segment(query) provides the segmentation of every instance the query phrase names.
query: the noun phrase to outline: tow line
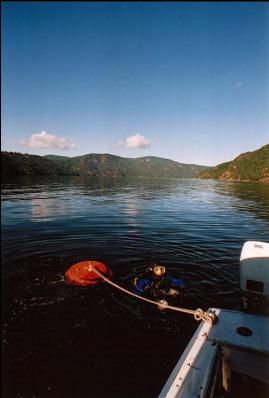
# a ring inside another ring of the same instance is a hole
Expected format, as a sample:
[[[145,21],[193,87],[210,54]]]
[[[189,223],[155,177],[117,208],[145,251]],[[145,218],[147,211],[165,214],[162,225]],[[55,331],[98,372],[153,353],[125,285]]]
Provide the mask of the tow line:
[[[167,309],[179,312],[188,314],[193,315],[195,320],[199,321],[203,320],[211,323],[212,325],[216,323],[218,319],[215,313],[211,312],[210,311],[206,312],[199,308],[195,310],[187,309],[175,306],[170,306],[165,300],[155,301],[149,299],[138,295],[122,287],[109,279],[112,275],[112,270],[104,264],[100,262],[92,261],[86,261],[77,263],[72,266],[67,270],[66,275],[66,279],[72,284],[84,286],[90,285],[94,285],[98,283],[103,281],[107,283],[117,289],[129,295],[138,299],[149,303],[157,306],[161,310]]]

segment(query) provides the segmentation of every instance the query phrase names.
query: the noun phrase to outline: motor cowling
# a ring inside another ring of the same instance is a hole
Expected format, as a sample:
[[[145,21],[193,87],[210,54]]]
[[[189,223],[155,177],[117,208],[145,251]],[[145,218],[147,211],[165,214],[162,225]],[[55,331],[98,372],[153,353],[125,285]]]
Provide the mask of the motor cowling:
[[[269,243],[253,241],[246,241],[243,246],[240,257],[240,283],[243,307],[248,312],[260,313],[269,312]]]

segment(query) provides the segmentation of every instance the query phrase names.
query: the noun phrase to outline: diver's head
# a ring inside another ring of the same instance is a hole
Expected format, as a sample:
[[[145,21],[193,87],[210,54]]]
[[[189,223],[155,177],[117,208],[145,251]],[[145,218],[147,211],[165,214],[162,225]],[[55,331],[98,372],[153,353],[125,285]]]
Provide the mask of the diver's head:
[[[155,264],[154,266],[153,264],[152,270],[154,274],[154,275],[159,276],[163,276],[165,274],[166,270],[167,269],[163,266]]]

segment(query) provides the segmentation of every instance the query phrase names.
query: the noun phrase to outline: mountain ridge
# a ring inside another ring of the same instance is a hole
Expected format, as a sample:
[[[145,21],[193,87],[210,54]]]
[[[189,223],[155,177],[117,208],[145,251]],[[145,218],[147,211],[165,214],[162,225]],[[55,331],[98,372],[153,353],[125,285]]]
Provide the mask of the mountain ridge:
[[[80,176],[146,177],[183,178],[190,178],[209,179],[235,181],[248,181],[269,182],[269,143],[259,149],[242,153],[237,156],[231,161],[225,162],[213,167],[194,164],[190,164],[182,163],[167,159],[153,156],[145,156],[137,158],[127,158],[105,153],[101,154],[95,153],[72,157],[53,155],[40,156],[15,152],[1,152],[1,170],[2,180],[9,176],[30,175],[50,175],[55,176],[59,175]]]
[[[107,176],[154,177],[177,178],[191,178],[195,177],[203,171],[209,168],[208,166],[181,163],[171,160],[163,158],[151,156],[146,156],[138,158],[126,158],[105,153],[103,154],[88,154],[80,156],[70,157],[54,155],[48,155],[42,156],[18,153],[19,152],[1,152],[2,178],[7,176],[28,175],[55,175]]]

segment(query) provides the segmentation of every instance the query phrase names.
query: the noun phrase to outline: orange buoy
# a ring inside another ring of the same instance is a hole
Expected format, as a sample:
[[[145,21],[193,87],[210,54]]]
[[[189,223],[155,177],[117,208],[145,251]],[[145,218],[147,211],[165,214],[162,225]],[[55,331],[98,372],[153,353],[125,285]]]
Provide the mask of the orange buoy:
[[[100,262],[94,261],[83,261],[73,265],[67,270],[65,275],[70,284],[85,286],[98,284],[104,280],[94,272],[91,268],[91,266],[97,269],[101,273],[105,276],[108,277],[112,276],[112,272],[109,267],[104,264]]]

